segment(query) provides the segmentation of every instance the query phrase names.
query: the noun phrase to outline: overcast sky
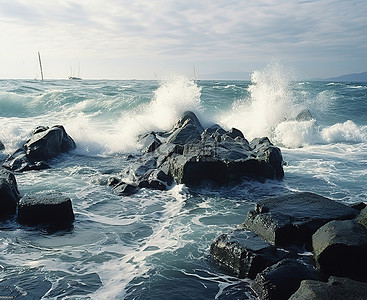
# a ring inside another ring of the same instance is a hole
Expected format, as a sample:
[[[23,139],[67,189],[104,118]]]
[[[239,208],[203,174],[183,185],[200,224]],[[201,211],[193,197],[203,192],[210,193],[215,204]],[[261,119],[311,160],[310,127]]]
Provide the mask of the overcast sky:
[[[0,0],[0,78],[39,78],[37,51],[41,51],[45,78],[67,78],[73,68],[76,73],[80,64],[80,75],[85,78],[132,79],[146,79],[166,76],[172,72],[191,76],[194,65],[200,75],[222,72],[250,72],[262,68],[274,58],[287,67],[293,68],[302,77],[328,77],[350,73],[367,71],[367,0],[303,0],[135,0],[91,0],[87,1],[55,0]]]

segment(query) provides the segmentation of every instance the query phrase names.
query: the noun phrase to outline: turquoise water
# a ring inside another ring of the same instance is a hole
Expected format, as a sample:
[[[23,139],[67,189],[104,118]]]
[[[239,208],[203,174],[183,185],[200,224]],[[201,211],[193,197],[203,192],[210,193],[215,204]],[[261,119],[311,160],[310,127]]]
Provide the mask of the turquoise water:
[[[11,219],[0,223],[0,296],[10,296],[16,299],[165,299],[253,299],[248,280],[240,280],[227,273],[213,262],[209,254],[209,247],[215,237],[233,229],[245,219],[247,213],[259,199],[295,191],[312,191],[345,203],[366,202],[367,162],[367,83],[298,82],[290,80],[280,70],[266,69],[253,73],[252,82],[230,81],[193,81],[181,76],[164,81],[116,81],[88,80],[78,81],[48,80],[44,81],[0,80],[0,139],[7,147],[0,155],[3,160],[26,139],[30,131],[36,126],[62,124],[77,143],[77,149],[51,161],[52,170],[15,174],[22,194],[48,189],[60,190],[72,199],[76,218],[72,230],[59,232],[48,232],[43,228],[20,226]],[[281,148],[286,165],[284,181],[268,180],[264,182],[244,181],[240,184],[221,187],[206,185],[194,188],[178,185],[165,192],[145,189],[130,197],[117,197],[105,183],[110,176],[119,175],[129,164],[128,154],[139,152],[135,136],[146,131],[169,129],[185,110],[193,110],[205,125],[217,123],[226,128],[236,127],[242,130],[248,139],[266,135]],[[304,109],[309,109],[315,120],[297,122],[293,118]]]

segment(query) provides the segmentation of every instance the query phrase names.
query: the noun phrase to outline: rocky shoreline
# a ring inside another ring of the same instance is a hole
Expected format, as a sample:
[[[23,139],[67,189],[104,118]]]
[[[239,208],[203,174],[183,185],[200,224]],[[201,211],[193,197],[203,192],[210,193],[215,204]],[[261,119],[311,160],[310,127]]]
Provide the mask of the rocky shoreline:
[[[210,255],[223,270],[241,278],[252,278],[251,287],[260,299],[367,299],[367,262],[365,258],[367,251],[367,204],[360,203],[351,207],[310,192],[297,192],[278,197],[260,200],[239,227],[231,232],[222,234],[214,240],[210,247]],[[281,180],[284,176],[282,155],[280,149],[272,144],[266,136],[249,142],[240,130],[233,128],[227,131],[216,124],[208,128],[204,128],[194,113],[186,111],[169,132],[150,132],[140,136],[141,153],[131,155],[129,168],[122,170],[120,175],[109,178],[107,183],[117,195],[126,196],[134,194],[142,188],[165,190],[170,189],[174,183],[196,186],[208,181],[221,185],[248,179],[260,180],[269,179]],[[41,126],[34,129],[29,140],[5,160],[0,170],[0,220],[15,217],[19,224],[30,226],[46,225],[59,229],[71,228],[75,218],[71,199],[56,191],[49,190],[21,197],[14,173],[50,168],[48,160],[74,149],[75,143],[62,126],[45,127]],[[4,146],[0,141],[0,151],[4,151]]]

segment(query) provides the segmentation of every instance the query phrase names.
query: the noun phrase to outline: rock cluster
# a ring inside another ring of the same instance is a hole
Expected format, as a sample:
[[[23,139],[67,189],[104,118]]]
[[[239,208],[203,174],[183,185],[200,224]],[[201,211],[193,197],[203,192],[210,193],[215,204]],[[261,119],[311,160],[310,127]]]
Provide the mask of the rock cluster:
[[[13,171],[19,171],[38,170],[50,168],[47,162],[48,159],[54,158],[61,154],[69,151],[75,149],[75,143],[71,137],[66,132],[63,126],[57,125],[50,128],[46,126],[37,126],[32,132],[31,138],[25,142],[23,146],[17,150],[5,160],[3,167]]]
[[[208,128],[204,128],[194,113],[189,111],[184,113],[170,132],[151,132],[139,137],[139,141],[142,146],[143,155],[127,169],[121,179],[114,178],[111,182],[117,194],[126,195],[137,191],[140,186],[164,190],[174,181],[180,184],[193,185],[198,185],[207,180],[220,185],[246,177],[258,179],[262,178],[280,179],[284,176],[282,155],[280,149],[276,147],[265,137],[248,142],[240,130],[233,128],[227,132],[216,124]]]
[[[358,286],[366,286],[367,278],[367,261],[364,256],[367,251],[367,230],[366,226],[367,208],[359,205],[362,211],[312,193],[301,192],[262,200],[257,203],[254,210],[249,212],[245,222],[236,230],[228,234],[223,234],[214,240],[210,249],[211,254],[219,264],[241,278],[246,277],[253,279],[252,288],[261,299],[288,299],[294,293],[291,299],[365,299],[363,298],[353,298],[352,294],[367,297],[367,289],[364,293],[354,289]],[[326,288],[335,291],[341,290],[345,296],[350,289],[350,297],[340,298],[324,297]],[[330,286],[339,281],[343,283],[336,289]],[[315,293],[314,298],[308,298],[304,295]],[[330,276],[338,276],[338,278],[330,277],[329,283],[323,283]]]

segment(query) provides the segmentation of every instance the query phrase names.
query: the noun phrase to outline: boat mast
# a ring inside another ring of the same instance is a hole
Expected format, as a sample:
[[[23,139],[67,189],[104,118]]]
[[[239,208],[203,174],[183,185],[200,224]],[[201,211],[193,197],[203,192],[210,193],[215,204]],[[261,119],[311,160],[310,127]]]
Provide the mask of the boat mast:
[[[38,54],[40,69],[42,81],[44,80],[43,72],[41,60],[40,53],[38,50]]]

